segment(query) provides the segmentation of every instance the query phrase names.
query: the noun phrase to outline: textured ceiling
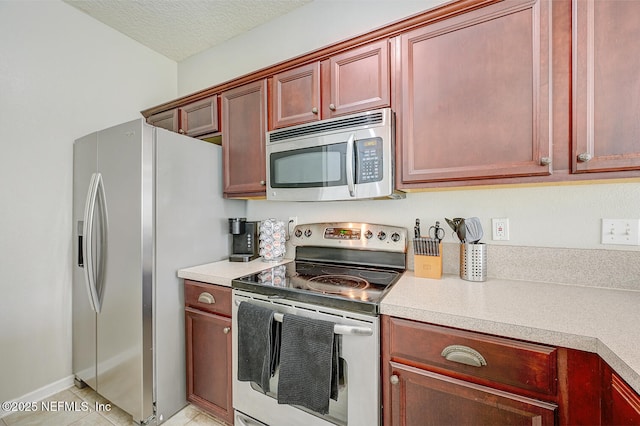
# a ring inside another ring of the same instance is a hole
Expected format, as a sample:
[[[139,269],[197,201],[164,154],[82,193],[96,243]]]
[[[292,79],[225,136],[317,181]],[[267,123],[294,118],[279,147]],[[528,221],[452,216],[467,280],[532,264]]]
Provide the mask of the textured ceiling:
[[[178,62],[235,36],[247,31],[307,3],[313,0],[64,0],[65,2],[159,53]]]

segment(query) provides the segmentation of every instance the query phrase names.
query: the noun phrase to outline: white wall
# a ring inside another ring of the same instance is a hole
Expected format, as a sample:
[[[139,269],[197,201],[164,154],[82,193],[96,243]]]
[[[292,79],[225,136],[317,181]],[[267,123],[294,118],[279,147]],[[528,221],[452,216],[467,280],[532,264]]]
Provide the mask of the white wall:
[[[71,277],[72,147],[74,140],[90,132],[139,117],[139,111],[177,96],[177,64],[153,52],[58,0],[40,1],[0,1],[0,262],[0,402],[17,398],[71,375]]]
[[[178,64],[178,90],[180,95],[189,94],[210,86],[224,82],[262,68],[352,37],[434,7],[449,0],[313,0],[312,2],[296,9],[285,15],[229,40],[200,54],[192,56]]]
[[[640,183],[635,183],[476,189],[441,191],[408,194],[406,200],[396,201],[336,202],[319,204],[249,201],[247,216],[251,219],[298,217],[300,223],[329,220],[345,220],[366,221],[399,225],[412,229],[416,216],[425,224],[432,224],[438,219],[444,224],[444,218],[478,216],[489,234],[491,217],[508,217],[510,221],[511,240],[497,244],[548,247],[624,250],[639,250],[639,247],[600,245],[600,219],[605,218],[640,218]],[[390,23],[442,3],[438,0],[409,1],[316,0],[282,17],[182,62],[178,66],[178,89],[181,95],[196,91],[324,46]],[[449,232],[446,240],[455,241]]]

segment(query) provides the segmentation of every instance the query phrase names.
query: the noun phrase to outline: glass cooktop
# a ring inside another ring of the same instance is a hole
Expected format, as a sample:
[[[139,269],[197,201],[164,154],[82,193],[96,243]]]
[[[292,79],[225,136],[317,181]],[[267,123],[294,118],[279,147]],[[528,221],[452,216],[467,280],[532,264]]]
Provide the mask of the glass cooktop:
[[[278,297],[342,309],[375,315],[379,314],[379,303],[383,296],[400,277],[402,273],[395,270],[308,262],[304,261],[295,261],[284,265],[281,265],[250,275],[233,280],[232,287],[267,295]]]

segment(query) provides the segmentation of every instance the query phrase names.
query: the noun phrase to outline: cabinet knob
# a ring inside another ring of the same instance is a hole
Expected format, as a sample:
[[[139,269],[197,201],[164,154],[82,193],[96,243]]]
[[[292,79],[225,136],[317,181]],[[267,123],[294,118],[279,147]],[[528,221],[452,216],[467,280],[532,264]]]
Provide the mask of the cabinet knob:
[[[207,292],[204,292],[199,295],[198,300],[199,303],[210,304],[214,304],[215,302],[215,298],[211,294]]]
[[[224,329],[223,327],[223,332],[224,334],[228,334],[230,332],[231,328],[229,327],[225,327]]]
[[[333,111],[337,110],[336,109],[336,108],[335,104],[331,103],[330,105],[329,103],[329,109]]]
[[[318,114],[318,109],[317,107],[313,107],[311,111],[314,114]]]
[[[543,166],[547,166],[551,164],[552,162],[551,158],[549,157],[542,157],[540,160],[540,164]]]
[[[266,185],[266,181],[264,180],[262,180],[258,183],[260,183],[260,185],[264,186]]]
[[[391,384],[395,385],[399,383],[399,381],[400,381],[398,376],[394,374],[394,375],[391,376],[390,379]]]
[[[180,128],[178,131],[178,133],[182,134],[186,134],[185,133],[184,129]]]
[[[467,346],[459,345],[450,345],[443,349],[441,356],[450,361],[472,366],[479,367],[487,365],[485,358],[477,351]]]
[[[577,157],[580,162],[587,162],[591,160],[592,159],[592,155],[590,153],[586,152],[578,155],[578,157]]]

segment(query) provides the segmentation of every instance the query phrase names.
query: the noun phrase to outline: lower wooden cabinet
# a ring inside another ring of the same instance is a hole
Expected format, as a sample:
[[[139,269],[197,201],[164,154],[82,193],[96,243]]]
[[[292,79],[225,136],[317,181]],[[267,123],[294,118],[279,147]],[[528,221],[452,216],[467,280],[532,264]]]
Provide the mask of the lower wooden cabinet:
[[[187,387],[187,400],[221,420],[233,425],[232,386],[232,355],[230,297],[231,289],[224,287],[207,284],[185,281],[185,304]]]
[[[556,405],[483,386],[402,364],[391,362],[391,403],[391,425],[546,425],[555,425]]]
[[[617,425],[621,426],[640,425],[640,396],[626,383],[606,365],[603,370],[603,388],[604,392],[603,403],[603,425]]]
[[[552,347],[391,317],[382,316],[383,404],[384,424],[388,426],[465,425],[556,425],[560,414],[557,398],[557,349]]]

